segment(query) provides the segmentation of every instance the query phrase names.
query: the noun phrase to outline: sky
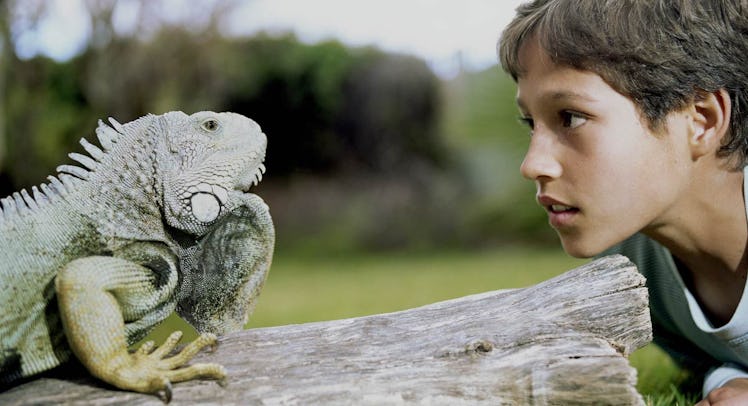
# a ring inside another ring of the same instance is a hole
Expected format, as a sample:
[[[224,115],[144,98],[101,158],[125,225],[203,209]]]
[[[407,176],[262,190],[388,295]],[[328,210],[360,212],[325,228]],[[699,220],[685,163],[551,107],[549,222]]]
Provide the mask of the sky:
[[[497,64],[495,46],[501,31],[513,16],[516,6],[524,0],[255,0],[241,1],[225,23],[224,32],[229,35],[249,35],[262,31],[273,33],[295,32],[302,41],[312,43],[328,39],[335,39],[352,46],[374,45],[384,50],[413,54],[422,58],[441,76],[453,76],[461,65],[470,70],[484,69]],[[31,57],[37,54],[43,54],[59,60],[65,60],[81,51],[91,33],[90,22],[86,19],[82,0],[47,0],[51,10],[36,29],[14,40],[20,57]],[[132,23],[133,13],[128,12],[128,0],[121,0],[121,6],[115,11],[115,24],[119,31],[127,32]],[[165,8],[175,19],[179,18],[178,10],[212,0],[164,0]]]

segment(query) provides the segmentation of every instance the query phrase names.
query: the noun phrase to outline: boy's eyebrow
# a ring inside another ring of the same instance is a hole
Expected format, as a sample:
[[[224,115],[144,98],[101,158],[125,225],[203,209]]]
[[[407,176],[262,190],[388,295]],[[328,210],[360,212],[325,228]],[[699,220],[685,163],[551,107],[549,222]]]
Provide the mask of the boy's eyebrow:
[[[547,94],[542,95],[542,99],[549,99],[554,101],[565,100],[565,99],[572,100],[579,100],[589,102],[596,102],[596,99],[586,94],[572,91],[565,91],[554,91]],[[526,110],[525,104],[520,97],[516,98],[516,103],[521,110]]]
[[[580,99],[584,101],[588,101],[593,102],[597,100],[587,94],[570,91],[558,91],[551,93],[548,97],[554,100],[573,99]]]

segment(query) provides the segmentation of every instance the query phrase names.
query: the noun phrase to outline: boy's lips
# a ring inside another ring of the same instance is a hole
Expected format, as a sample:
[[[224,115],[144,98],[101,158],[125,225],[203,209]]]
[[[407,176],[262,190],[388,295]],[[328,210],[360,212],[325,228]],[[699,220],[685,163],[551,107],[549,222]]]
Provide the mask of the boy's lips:
[[[562,205],[554,204],[556,205],[551,205],[549,208],[550,211],[555,212],[568,211],[574,209],[574,208],[570,206]]]
[[[580,211],[580,209],[569,204],[558,200],[546,195],[538,195],[537,198],[538,203],[545,208],[548,213],[550,224],[555,228],[559,228],[567,226],[570,226]]]
[[[538,195],[536,199],[539,204],[544,207],[550,211],[561,211],[569,209],[574,209],[575,207],[569,204],[551,197],[547,195]]]

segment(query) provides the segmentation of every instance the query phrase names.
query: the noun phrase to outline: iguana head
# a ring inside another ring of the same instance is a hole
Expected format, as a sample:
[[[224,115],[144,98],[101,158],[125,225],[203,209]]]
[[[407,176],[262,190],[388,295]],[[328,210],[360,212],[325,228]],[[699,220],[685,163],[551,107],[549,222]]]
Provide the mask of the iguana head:
[[[160,175],[163,181],[163,208],[165,220],[170,226],[193,235],[203,235],[211,225],[240,204],[241,196],[260,181],[265,170],[263,163],[268,140],[256,122],[239,114],[229,113],[200,112],[190,115],[179,112],[170,112],[159,117],[161,130],[166,134],[166,156],[158,159]]]

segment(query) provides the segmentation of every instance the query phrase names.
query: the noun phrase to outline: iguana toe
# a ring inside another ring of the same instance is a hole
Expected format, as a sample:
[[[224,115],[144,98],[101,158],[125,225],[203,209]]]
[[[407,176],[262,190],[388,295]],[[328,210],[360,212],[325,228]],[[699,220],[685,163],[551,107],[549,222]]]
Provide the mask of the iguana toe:
[[[224,387],[227,375],[225,370],[221,365],[209,363],[201,363],[185,366],[199,351],[208,346],[215,346],[217,342],[216,336],[212,334],[203,334],[175,354],[171,355],[178,343],[183,333],[176,331],[170,335],[160,347],[154,349],[155,345],[151,342],[146,342],[134,353],[123,355],[128,358],[117,357],[111,360],[112,367],[105,380],[120,388],[132,390],[144,393],[152,393],[169,402],[172,394],[172,383],[180,382],[199,378],[216,380]]]
[[[146,342],[140,346],[136,352],[138,354],[143,355],[147,355],[151,353],[155,348],[155,342],[151,340]]]

